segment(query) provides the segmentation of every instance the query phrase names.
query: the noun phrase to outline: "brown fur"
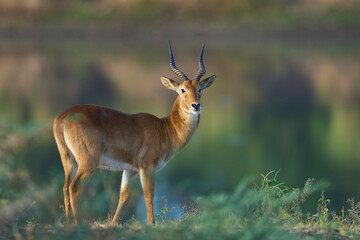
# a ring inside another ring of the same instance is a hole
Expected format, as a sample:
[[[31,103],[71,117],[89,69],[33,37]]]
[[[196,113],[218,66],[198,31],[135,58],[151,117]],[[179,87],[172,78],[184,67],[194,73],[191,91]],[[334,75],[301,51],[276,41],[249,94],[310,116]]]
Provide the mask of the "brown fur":
[[[114,160],[131,165],[132,169],[124,170],[119,202],[112,223],[116,223],[123,218],[131,195],[131,183],[139,172],[147,209],[147,223],[154,223],[153,202],[155,183],[155,171],[163,161],[168,161],[171,157],[188,143],[199,124],[200,112],[188,112],[193,110],[191,104],[200,102],[199,88],[204,89],[213,83],[215,75],[200,82],[187,80],[180,84],[170,79],[162,78],[163,84],[167,87],[178,92],[182,89],[186,90],[185,94],[180,93],[173,105],[170,116],[160,119],[153,115],[147,113],[127,114],[107,108],[94,105],[77,105],[67,110],[55,118],[53,128],[55,138],[61,158],[65,175],[65,181],[63,189],[67,223],[69,224],[70,206],[74,216],[74,223],[78,222],[78,199],[81,183],[99,167],[101,158],[104,154]]]

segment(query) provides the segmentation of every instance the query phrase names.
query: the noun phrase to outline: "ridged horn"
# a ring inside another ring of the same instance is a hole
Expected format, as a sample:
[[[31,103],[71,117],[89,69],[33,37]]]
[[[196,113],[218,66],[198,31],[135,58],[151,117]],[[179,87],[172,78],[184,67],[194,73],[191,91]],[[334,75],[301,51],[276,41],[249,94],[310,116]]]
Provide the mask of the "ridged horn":
[[[185,79],[185,80],[189,80],[185,73],[181,71],[181,70],[177,68],[173,54],[173,53],[172,49],[171,44],[169,39],[169,44],[170,60],[170,67],[171,71],[177,75],[178,76]]]
[[[206,73],[206,69],[203,61],[203,56],[204,52],[205,42],[202,47],[201,52],[199,58],[199,69],[195,76],[195,79],[198,81],[200,81],[201,77]]]

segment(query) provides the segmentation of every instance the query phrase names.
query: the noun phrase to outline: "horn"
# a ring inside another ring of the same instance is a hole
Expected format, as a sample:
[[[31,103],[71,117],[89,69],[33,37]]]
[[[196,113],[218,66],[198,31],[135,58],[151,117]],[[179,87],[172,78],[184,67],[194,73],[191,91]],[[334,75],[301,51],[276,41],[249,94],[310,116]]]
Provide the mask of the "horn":
[[[205,74],[206,70],[203,60],[203,56],[204,52],[205,42],[202,47],[201,52],[199,58],[199,69],[195,76],[195,79],[198,81],[200,81],[201,77]]]
[[[184,80],[189,80],[185,73],[181,71],[181,70],[177,68],[173,54],[173,53],[172,49],[171,44],[169,39],[169,44],[170,60],[170,68],[173,73],[180,77],[186,79]]]

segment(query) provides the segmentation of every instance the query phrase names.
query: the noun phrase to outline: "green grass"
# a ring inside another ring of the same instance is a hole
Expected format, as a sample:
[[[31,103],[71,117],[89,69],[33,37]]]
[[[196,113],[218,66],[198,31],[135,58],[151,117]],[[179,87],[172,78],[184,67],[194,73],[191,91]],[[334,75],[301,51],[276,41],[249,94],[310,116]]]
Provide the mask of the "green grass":
[[[41,138],[42,129],[32,125],[18,125],[7,122],[0,121],[1,158],[0,167],[0,239],[122,239],[305,239],[360,238],[360,204],[353,199],[349,199],[344,207],[338,212],[331,211],[337,207],[331,205],[331,201],[327,198],[324,190],[327,184],[323,182],[317,182],[313,179],[308,179],[302,188],[293,188],[277,180],[278,172],[272,171],[258,178],[251,177],[243,179],[232,193],[216,193],[201,197],[194,197],[191,202],[176,210],[168,207],[167,198],[163,197],[163,206],[161,210],[155,213],[157,222],[155,225],[147,225],[138,219],[132,218],[123,223],[116,226],[110,226],[111,215],[107,219],[95,220],[84,220],[78,225],[66,226],[61,193],[61,176],[52,175],[53,180],[40,187],[31,181],[27,165],[21,165],[16,158],[16,149],[20,148],[37,138]],[[314,212],[306,211],[305,203],[316,207]],[[109,204],[101,198],[97,201]],[[314,195],[318,200],[312,201]]]
[[[164,205],[160,212],[156,214],[157,220],[156,225],[147,225],[133,218],[117,226],[109,226],[110,219],[88,222],[84,222],[77,226],[65,226],[63,213],[56,224],[41,224],[36,221],[36,217],[30,215],[23,225],[12,223],[6,224],[7,228],[3,227],[0,236],[5,239],[105,239],[199,239],[295,239],[300,238],[310,239],[359,238],[360,222],[360,203],[355,203],[354,199],[348,200],[348,208],[338,214],[329,210],[330,200],[326,198],[322,190],[317,203],[317,211],[313,213],[303,213],[302,204],[313,194],[324,187],[324,183],[316,182],[312,179],[308,179],[302,189],[292,189],[277,180],[277,172],[271,171],[266,175],[262,175],[260,181],[254,181],[250,178],[244,179],[237,187],[232,194],[219,193],[204,197],[198,198],[192,204],[184,206],[176,218],[170,217],[166,198],[163,198]]]

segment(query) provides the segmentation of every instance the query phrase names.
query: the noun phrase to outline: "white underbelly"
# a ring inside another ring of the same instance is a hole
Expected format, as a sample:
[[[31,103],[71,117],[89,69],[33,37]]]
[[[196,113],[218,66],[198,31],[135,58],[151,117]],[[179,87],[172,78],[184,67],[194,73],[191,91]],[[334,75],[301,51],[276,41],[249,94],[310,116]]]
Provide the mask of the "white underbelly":
[[[163,157],[158,163],[156,167],[156,171],[158,171],[162,169],[164,166],[165,168],[165,166],[167,162]]]
[[[116,160],[104,155],[102,155],[98,167],[99,169],[103,169],[115,171],[124,171],[122,170],[138,171],[138,169],[131,165],[127,163],[117,160]]]
[[[127,170],[134,171],[138,172],[140,170],[133,166],[120,160],[116,160],[108,156],[104,155],[102,155],[100,161],[100,162],[97,168],[102,169],[116,171],[120,171]],[[165,167],[166,163],[168,162],[166,158],[165,160],[165,157],[162,157],[157,163],[156,167],[156,171],[158,171]],[[172,157],[170,159],[174,157],[172,155]]]
[[[157,164],[156,169],[156,171],[158,171],[165,167],[165,166],[169,160],[170,160],[176,155],[174,155],[169,158],[161,157]]]

